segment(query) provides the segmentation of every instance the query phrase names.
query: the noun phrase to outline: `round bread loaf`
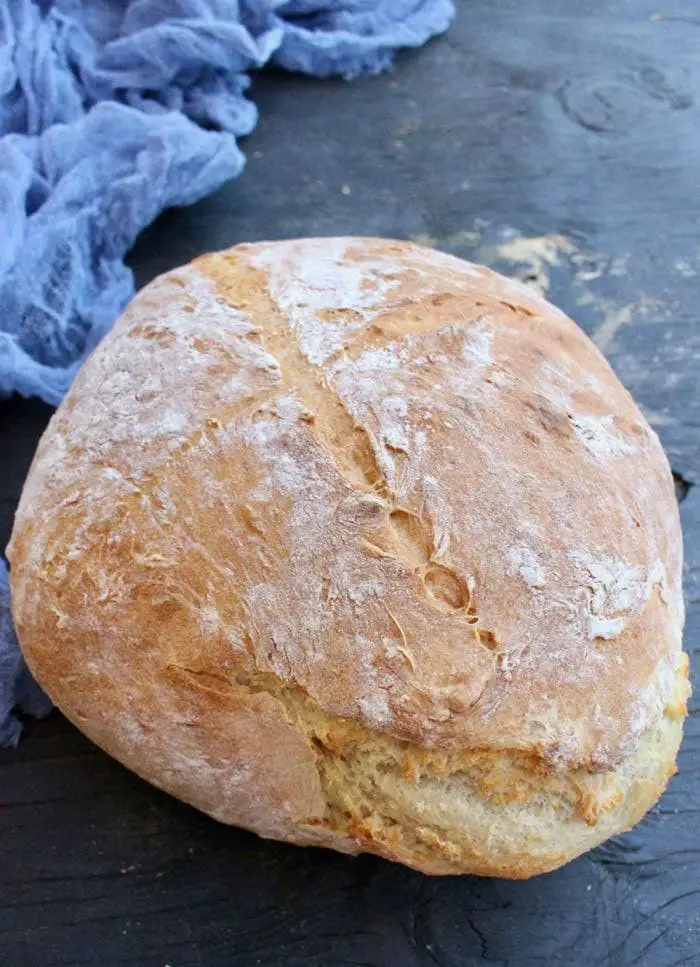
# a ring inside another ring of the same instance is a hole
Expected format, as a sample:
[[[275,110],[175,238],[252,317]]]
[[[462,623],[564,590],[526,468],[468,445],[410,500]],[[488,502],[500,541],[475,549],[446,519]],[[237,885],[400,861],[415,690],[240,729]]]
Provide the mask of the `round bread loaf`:
[[[63,712],[96,743],[147,780],[215,817],[268,837],[382,855],[427,872],[525,877],[553,868],[637,822],[660,795],[674,769],[688,690],[686,657],[682,651],[681,537],[672,476],[657,438],[596,347],[565,315],[515,281],[445,254],[389,240],[326,238],[238,246],[159,277],[141,292],[84,366],[40,443],[18,510],[10,551],[13,607],[19,639],[32,672]]]

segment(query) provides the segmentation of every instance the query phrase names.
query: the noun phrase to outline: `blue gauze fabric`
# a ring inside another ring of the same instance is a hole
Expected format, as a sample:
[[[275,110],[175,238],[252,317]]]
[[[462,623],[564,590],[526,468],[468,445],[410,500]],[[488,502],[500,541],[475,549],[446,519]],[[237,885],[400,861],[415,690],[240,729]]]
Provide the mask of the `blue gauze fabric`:
[[[451,0],[119,0],[13,0],[0,6],[0,398],[16,393],[59,404],[78,368],[134,294],[133,278],[123,259],[139,233],[167,207],[192,204],[241,172],[245,160],[235,140],[251,131],[257,120],[256,107],[246,97],[249,70],[269,64],[322,77],[338,75],[347,79],[388,69],[397,48],[419,45],[447,28],[454,12]],[[15,712],[43,715],[51,706],[31,678],[19,652],[10,617],[7,566],[0,558],[0,744],[16,744],[22,727]]]

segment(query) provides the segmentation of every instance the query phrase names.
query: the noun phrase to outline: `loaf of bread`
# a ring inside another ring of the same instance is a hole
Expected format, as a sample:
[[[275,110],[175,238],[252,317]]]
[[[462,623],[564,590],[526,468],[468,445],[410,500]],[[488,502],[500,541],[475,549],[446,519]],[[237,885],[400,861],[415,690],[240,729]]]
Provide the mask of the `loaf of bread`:
[[[552,869],[637,822],[661,794],[674,769],[688,692],[687,660],[682,650],[681,534],[672,478],[658,439],[597,349],[566,316],[518,283],[456,258],[399,241],[327,238],[237,246],[157,278],[138,295],[83,368],[40,443],[19,507],[10,549],[13,608],[19,639],[31,671],[64,713],[97,744],[149,781],[218,819],[275,838],[355,853],[366,850],[432,874],[468,873],[522,878]]]

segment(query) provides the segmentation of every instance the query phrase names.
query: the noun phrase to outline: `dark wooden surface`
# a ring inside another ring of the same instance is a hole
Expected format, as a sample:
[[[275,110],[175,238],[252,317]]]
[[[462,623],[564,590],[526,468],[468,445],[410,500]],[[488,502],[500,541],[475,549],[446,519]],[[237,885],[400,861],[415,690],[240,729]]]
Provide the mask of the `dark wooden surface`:
[[[140,241],[131,257],[139,283],[206,250],[261,238],[346,233],[411,236],[537,281],[598,340],[659,431],[676,473],[687,544],[687,649],[700,652],[700,487],[700,323],[700,7],[697,0],[464,0],[450,35],[416,54],[401,57],[393,74],[350,85],[266,74],[253,87],[262,122],[246,146],[251,162],[243,177],[200,205],[165,215]],[[429,879],[374,858],[349,858],[274,844],[217,824],[149,787],[97,750],[58,715],[30,725],[20,750],[0,755],[0,966],[9,967],[68,965],[359,967],[419,967],[573,965],[700,966],[700,705],[693,704],[677,778],[641,827],[553,874],[523,884],[467,878]],[[4,547],[21,481],[49,410],[33,401],[0,403],[0,538]]]

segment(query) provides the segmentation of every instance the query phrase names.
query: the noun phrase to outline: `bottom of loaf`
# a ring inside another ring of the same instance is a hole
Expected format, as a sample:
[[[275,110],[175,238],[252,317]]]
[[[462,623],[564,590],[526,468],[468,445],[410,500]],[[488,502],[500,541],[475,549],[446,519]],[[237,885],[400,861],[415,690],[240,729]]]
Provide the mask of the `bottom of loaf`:
[[[76,725],[103,748],[145,779],[223,822],[244,827],[260,835],[302,845],[326,846],[349,854],[370,852],[433,875],[460,874],[524,878],[550,871],[637,823],[658,799],[674,772],[689,688],[687,656],[683,655],[666,708],[633,750],[615,769],[558,768],[537,752],[509,749],[427,748],[360,725],[357,721],[326,715],[306,693],[281,683],[275,676],[217,675],[169,664],[133,689],[111,685],[112,707],[89,701],[91,691],[66,674],[52,691],[51,698]],[[41,653],[37,648],[30,657],[33,670],[41,673]],[[74,700],[82,692],[81,706]]]
[[[269,816],[259,825],[232,817],[225,805],[208,811],[222,821],[245,826],[262,835],[299,844],[325,846],[351,854],[370,852],[433,875],[470,874],[522,879],[552,870],[639,822],[663,792],[675,769],[688,691],[686,655],[676,674],[674,691],[664,712],[640,740],[635,751],[615,769],[595,773],[588,769],[558,770],[538,755],[514,750],[473,749],[446,751],[425,748],[365,728],[352,721],[325,716],[304,696],[287,688],[276,694],[299,730],[304,732],[313,750],[326,809],[320,817],[283,829],[265,830]]]

